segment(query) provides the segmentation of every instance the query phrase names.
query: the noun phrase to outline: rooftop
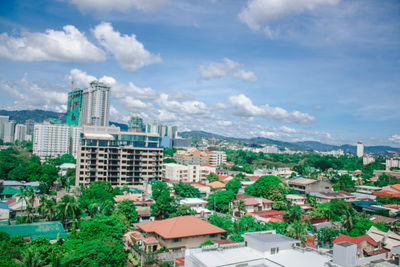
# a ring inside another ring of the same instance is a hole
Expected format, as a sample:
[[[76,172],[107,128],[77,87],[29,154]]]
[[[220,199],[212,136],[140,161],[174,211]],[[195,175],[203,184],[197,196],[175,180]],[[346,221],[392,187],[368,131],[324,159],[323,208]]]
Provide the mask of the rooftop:
[[[314,179],[300,178],[293,178],[295,179],[291,179],[287,182],[291,184],[304,185],[308,185],[316,182],[319,181]]]
[[[12,237],[17,235],[21,235],[22,237],[26,237],[30,236],[32,241],[33,240],[39,237],[44,237],[50,240],[54,240],[58,238],[58,235],[64,239],[67,235],[62,225],[59,221],[53,221],[51,222],[39,222],[26,224],[8,225],[0,225],[0,232],[4,232],[8,234]]]
[[[372,238],[367,235],[352,237],[347,235],[341,234],[331,243],[335,244],[344,242],[348,242],[354,244],[359,245],[364,241],[365,241],[376,247],[378,246],[378,243],[373,240]]]
[[[204,204],[208,203],[208,202],[202,199],[198,198],[185,198],[186,199],[182,199],[180,202],[181,205],[185,205],[198,204]]]
[[[226,231],[200,219],[193,216],[182,216],[158,221],[144,223],[138,225],[138,228],[145,232],[149,233],[152,232],[166,239],[170,239],[186,237],[206,235],[214,234],[225,233]]]
[[[246,238],[251,238],[264,243],[300,243],[300,241],[280,234],[275,234],[271,232],[265,231],[261,232],[257,232],[247,233],[242,236]]]
[[[225,188],[225,184],[222,183],[218,181],[215,181],[210,183],[207,185],[215,189],[221,188]]]

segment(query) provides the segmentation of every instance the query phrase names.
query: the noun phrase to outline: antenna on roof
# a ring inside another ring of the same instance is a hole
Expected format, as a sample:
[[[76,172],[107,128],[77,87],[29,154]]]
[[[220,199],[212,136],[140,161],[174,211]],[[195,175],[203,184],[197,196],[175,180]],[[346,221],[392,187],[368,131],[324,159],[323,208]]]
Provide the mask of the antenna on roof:
[[[71,82],[72,92],[74,89],[74,80],[72,80]]]

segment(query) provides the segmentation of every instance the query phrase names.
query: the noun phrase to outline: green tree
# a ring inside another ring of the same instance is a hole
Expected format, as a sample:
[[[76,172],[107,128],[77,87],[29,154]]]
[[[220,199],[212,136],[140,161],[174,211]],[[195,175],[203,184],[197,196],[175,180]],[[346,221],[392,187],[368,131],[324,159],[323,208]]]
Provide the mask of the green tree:
[[[72,231],[74,235],[77,225],[77,220],[79,217],[81,213],[81,209],[79,204],[76,198],[72,196],[68,195],[64,195],[61,199],[57,206],[58,216],[63,222],[64,227],[66,227],[67,223],[68,220],[72,220]]]
[[[393,184],[397,184],[400,183],[400,179],[396,177],[387,175],[388,174],[383,174],[379,176],[377,181],[375,183],[376,186],[381,187]]]
[[[288,235],[294,238],[299,240],[304,243],[307,237],[307,224],[304,222],[300,221],[296,221],[289,225],[288,224],[287,231]]]
[[[160,195],[156,194],[159,196],[155,199],[156,202],[150,206],[151,210],[151,214],[156,217],[166,219],[164,218],[169,218],[172,213],[176,210],[177,205],[176,200],[172,197],[170,195],[169,188],[168,190],[164,190],[160,192]]]
[[[354,190],[355,183],[350,176],[351,175],[345,174],[342,174],[337,182],[334,186],[335,191],[350,189],[352,189]]]
[[[229,205],[231,201],[235,198],[235,194],[231,191],[220,191],[210,195],[208,198],[209,208],[218,211],[216,212],[220,212],[227,213],[229,210]]]
[[[50,221],[54,220],[56,216],[57,212],[57,203],[55,198],[46,199],[46,195],[43,194],[41,197],[39,206],[36,209],[36,210],[41,216],[43,218]]]
[[[233,179],[231,180],[227,183],[225,188],[227,189],[225,190],[229,190],[233,192],[234,192],[235,196],[237,194],[239,190],[242,186],[241,182],[240,181],[236,179]]]
[[[79,201],[82,208],[88,212],[92,217],[98,213],[102,213],[110,216],[114,208],[115,201],[114,196],[119,193],[114,190],[109,182],[103,181],[92,182],[87,188],[82,188],[82,195]]]
[[[242,215],[246,213],[246,209],[245,204],[243,200],[239,200],[239,201],[234,202],[233,207],[232,205],[233,210],[237,210],[237,215],[234,216],[242,217]]]
[[[164,191],[168,191],[168,194],[170,190],[165,182],[157,182],[153,184],[151,188],[152,188],[152,197],[154,200],[158,200],[157,199]]]
[[[112,216],[107,216],[100,214],[93,218],[83,221],[81,221],[80,226],[80,230],[78,236],[82,241],[98,240],[107,241],[116,240],[120,241],[125,230],[124,224],[123,226],[118,219]]]
[[[129,223],[133,223],[138,221],[138,213],[136,209],[136,207],[133,201],[128,200],[124,200],[118,204],[117,212],[118,212],[124,215]]]
[[[254,196],[259,196],[275,201],[281,201],[285,200],[285,195],[289,193],[289,188],[286,182],[284,182],[281,178],[274,176],[261,176],[255,183],[251,185],[246,187],[245,192],[246,194]]]
[[[210,182],[218,181],[218,176],[214,173],[211,172],[207,177],[207,180]]]
[[[283,214],[283,219],[287,222],[300,221],[301,219],[302,213],[303,213],[301,208],[298,206],[292,206],[290,209]]]
[[[181,182],[180,183],[173,186],[174,190],[176,195],[182,198],[196,198],[200,197],[200,191],[196,188],[192,186],[189,184],[185,184]]]
[[[184,205],[178,205],[176,209],[170,216],[171,218],[176,217],[183,216],[192,215],[192,216],[196,214],[196,212],[188,206]]]

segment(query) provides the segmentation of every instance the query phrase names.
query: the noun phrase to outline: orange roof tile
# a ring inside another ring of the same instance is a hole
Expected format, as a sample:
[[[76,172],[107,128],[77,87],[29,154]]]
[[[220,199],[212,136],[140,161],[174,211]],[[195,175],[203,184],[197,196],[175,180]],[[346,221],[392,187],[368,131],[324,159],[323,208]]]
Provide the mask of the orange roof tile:
[[[360,236],[356,237],[347,236],[347,235],[342,234],[336,238],[332,243],[334,244],[338,243],[347,242],[354,244],[359,245],[362,243],[360,242],[366,241],[375,247],[379,246],[377,245],[379,244],[372,239],[372,238],[367,235]]]
[[[393,197],[400,198],[400,193],[392,191],[386,190],[381,190],[373,192],[373,195],[380,197]]]
[[[227,232],[222,229],[200,219],[193,216],[183,216],[157,221],[144,223],[138,225],[138,228],[145,232],[150,233],[155,233],[165,239],[170,239],[204,235],[217,234]]]
[[[224,184],[219,181],[215,181],[210,183],[207,185],[215,189],[221,188],[225,188],[225,184]]]
[[[395,184],[390,186],[396,190],[400,191],[400,184]]]

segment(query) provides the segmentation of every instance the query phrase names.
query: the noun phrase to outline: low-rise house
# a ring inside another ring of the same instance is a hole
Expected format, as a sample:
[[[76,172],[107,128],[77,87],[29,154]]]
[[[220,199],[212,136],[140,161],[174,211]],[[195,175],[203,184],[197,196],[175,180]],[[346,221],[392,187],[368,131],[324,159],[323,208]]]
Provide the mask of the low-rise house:
[[[306,204],[305,203],[306,199],[304,195],[291,194],[287,194],[289,195],[286,195],[286,200],[292,204],[293,205],[298,205],[298,206]]]
[[[4,221],[8,222],[10,218],[10,214],[12,211],[13,210],[9,208],[9,204],[8,203],[0,202],[0,222]]]
[[[218,176],[218,180],[222,182],[227,182],[233,179],[233,177],[229,175],[216,175]]]
[[[74,169],[76,168],[76,164],[70,163],[64,163],[59,166],[60,171],[59,169],[59,175],[64,176],[67,174],[68,169]]]
[[[226,231],[200,219],[193,216],[183,216],[157,221],[144,223],[137,226],[142,232],[146,233],[146,237],[154,237],[162,246],[171,250],[183,250],[189,248],[194,248],[198,247],[206,241],[210,239],[220,239],[221,235],[226,232]]]
[[[250,213],[256,220],[264,222],[275,222],[273,223],[282,222],[283,220],[283,215],[284,211],[270,210],[269,211],[257,212]]]
[[[356,198],[353,194],[343,191],[337,191],[333,192],[310,192],[309,194],[316,197],[316,199],[317,203],[321,204],[330,202],[333,199],[342,199],[346,201],[354,201],[357,199]]]
[[[372,194],[375,195],[376,197],[389,198],[400,198],[400,193],[399,193],[395,191],[390,190],[386,190],[382,189],[383,190],[376,191]]]
[[[143,251],[150,252],[154,252],[160,249],[162,247],[161,246],[157,239],[152,236],[148,237],[144,237],[139,231],[130,231],[126,233],[125,233],[123,237],[123,240],[129,244],[131,246],[136,246],[140,247]]]
[[[44,237],[48,239],[52,242],[54,242],[59,238],[57,237],[65,238],[67,235],[61,223],[57,221],[50,222],[40,222],[24,224],[8,225],[0,225],[0,232],[5,232],[11,237],[19,235],[23,237],[25,241],[30,241],[35,239],[39,237]]]
[[[16,195],[20,193],[20,190],[13,187],[5,187],[1,189],[0,196],[0,200],[9,199]]]
[[[373,226],[367,231],[366,235],[367,235],[376,242],[381,244],[382,247],[389,250],[396,246],[400,246],[400,235],[397,234],[390,230],[388,232],[384,232],[380,230],[374,226]]]
[[[202,199],[198,198],[186,198],[181,200],[180,201],[180,205],[184,205],[189,206],[192,210],[196,211],[196,215],[202,217],[207,217],[213,213],[208,209],[207,210],[206,205],[208,205],[208,202]]]
[[[209,193],[210,195],[211,190],[210,186],[206,185],[207,184],[197,183],[191,183],[190,185],[196,188],[200,191],[200,195],[203,197],[208,197]]]
[[[356,237],[352,237],[347,235],[341,234],[331,243],[336,244],[346,242],[357,245],[357,254],[358,258],[360,258],[366,256],[368,252],[373,251],[379,248],[379,244],[377,242],[367,235],[360,236]]]
[[[167,164],[163,164],[163,168],[164,174],[165,179],[173,183],[177,183],[181,182],[186,183],[198,182],[203,183],[207,181],[207,176],[211,173],[215,173],[217,168],[206,164],[198,165],[182,165],[174,163],[169,163]]]
[[[273,201],[261,197],[247,196],[249,195],[239,194],[236,196],[236,200],[233,201],[234,204],[240,201],[243,201],[246,210],[243,212],[247,213],[260,212],[271,210],[272,208]],[[239,212],[238,208],[233,208],[233,212],[235,216],[240,216],[243,214],[239,214]]]
[[[382,189],[381,187],[370,186],[362,185],[357,185],[359,186],[355,186],[357,194],[358,193],[372,195],[373,193]]]
[[[219,181],[216,181],[206,184],[213,189],[217,191],[224,190],[225,188],[225,184]]]
[[[313,192],[327,192],[332,191],[332,185],[329,181],[323,180],[319,180],[304,178],[293,178],[295,179],[290,179],[288,180],[288,184],[290,188],[295,190],[302,194]]]

